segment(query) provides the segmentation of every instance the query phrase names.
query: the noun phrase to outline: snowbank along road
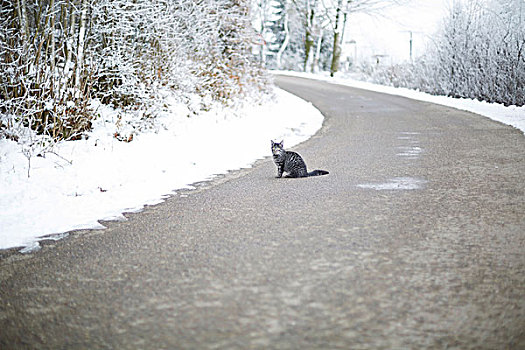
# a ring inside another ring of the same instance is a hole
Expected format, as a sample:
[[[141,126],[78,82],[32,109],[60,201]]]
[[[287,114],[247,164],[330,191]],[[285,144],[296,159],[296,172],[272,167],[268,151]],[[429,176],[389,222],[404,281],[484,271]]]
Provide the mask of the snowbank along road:
[[[11,255],[0,260],[0,348],[102,348],[137,349],[183,348],[376,349],[409,348],[514,349],[525,348],[525,139],[519,131],[476,115],[427,103],[297,78],[277,78],[278,85],[314,103],[326,116],[324,128],[313,138],[293,149],[302,155],[310,169],[323,168],[331,173],[326,176],[298,179],[275,179],[276,169],[270,158],[250,169],[239,171],[175,196],[164,203],[130,216],[127,222],[109,222],[105,231],[84,232],[47,246],[32,256]]]

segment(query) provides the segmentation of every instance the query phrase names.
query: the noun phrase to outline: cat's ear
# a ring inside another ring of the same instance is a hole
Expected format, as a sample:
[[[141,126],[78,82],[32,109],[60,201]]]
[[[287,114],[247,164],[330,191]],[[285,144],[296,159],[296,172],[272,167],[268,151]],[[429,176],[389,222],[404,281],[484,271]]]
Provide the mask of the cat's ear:
[[[284,143],[283,145],[284,141],[283,139],[281,142],[279,142],[280,147],[284,147]]]
[[[275,143],[272,139],[271,142],[271,146],[274,147]]]

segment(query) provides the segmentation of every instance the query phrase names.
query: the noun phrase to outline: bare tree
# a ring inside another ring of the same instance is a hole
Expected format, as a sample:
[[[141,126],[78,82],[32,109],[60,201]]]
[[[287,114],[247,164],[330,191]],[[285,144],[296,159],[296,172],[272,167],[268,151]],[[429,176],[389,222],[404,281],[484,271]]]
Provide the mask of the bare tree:
[[[82,71],[84,64],[84,59],[85,41],[87,26],[88,0],[81,0],[81,13],[78,34],[77,57],[75,79],[75,89],[77,90],[76,95],[77,99],[80,95],[81,86],[82,78]]]
[[[341,52],[342,52],[341,46],[343,41],[344,33],[348,16],[353,13],[366,13],[373,14],[385,9],[386,8],[408,2],[410,0],[337,0],[335,8],[332,22],[333,34],[333,40],[332,57],[330,69],[330,74],[332,78],[339,69]]]
[[[290,41],[289,24],[289,17],[288,13],[284,13],[284,28],[285,38],[279,49],[276,56],[277,66],[280,70],[282,66],[282,56],[288,45]]]
[[[387,7],[406,2],[410,0],[289,0],[289,5],[282,16],[285,24],[282,28],[283,34],[280,48],[276,55],[277,67],[282,67],[282,58],[288,54],[291,59],[299,59],[295,48],[299,45],[297,41],[300,37],[302,42],[301,55],[301,62],[297,61],[297,65],[301,64],[303,71],[316,71],[321,66],[329,68],[333,76],[339,68],[342,46],[347,19],[354,12],[364,12],[373,14]],[[264,23],[269,14],[264,12],[271,8],[270,4],[279,0],[255,0],[260,23]],[[265,26],[261,24],[260,33],[266,30]],[[265,60],[268,55],[263,52]]]
[[[336,72],[338,71],[341,53],[341,46],[344,29],[343,17],[347,17],[343,7],[345,0],[338,0],[336,9],[336,13],[333,33],[333,48],[331,65],[330,70],[330,75],[333,77]]]
[[[313,53],[315,40],[315,36],[316,20],[318,0],[306,0],[305,13],[305,21],[304,19],[305,27],[305,50],[304,71],[307,71],[312,65],[314,57]]]

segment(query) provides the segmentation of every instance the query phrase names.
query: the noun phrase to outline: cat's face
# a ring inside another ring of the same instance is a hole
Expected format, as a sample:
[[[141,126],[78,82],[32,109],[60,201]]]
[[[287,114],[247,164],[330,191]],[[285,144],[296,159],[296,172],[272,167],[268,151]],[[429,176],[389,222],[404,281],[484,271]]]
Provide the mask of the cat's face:
[[[272,153],[275,156],[284,153],[283,141],[279,142],[274,142],[272,139],[271,143]]]

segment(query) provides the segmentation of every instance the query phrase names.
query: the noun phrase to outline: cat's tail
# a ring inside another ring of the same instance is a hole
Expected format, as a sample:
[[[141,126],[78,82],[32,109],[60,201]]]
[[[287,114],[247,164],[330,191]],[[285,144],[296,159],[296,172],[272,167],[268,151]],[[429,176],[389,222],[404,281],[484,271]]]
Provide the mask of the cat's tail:
[[[316,176],[325,175],[329,174],[329,172],[324,170],[315,170],[313,171],[308,173],[308,176]]]

